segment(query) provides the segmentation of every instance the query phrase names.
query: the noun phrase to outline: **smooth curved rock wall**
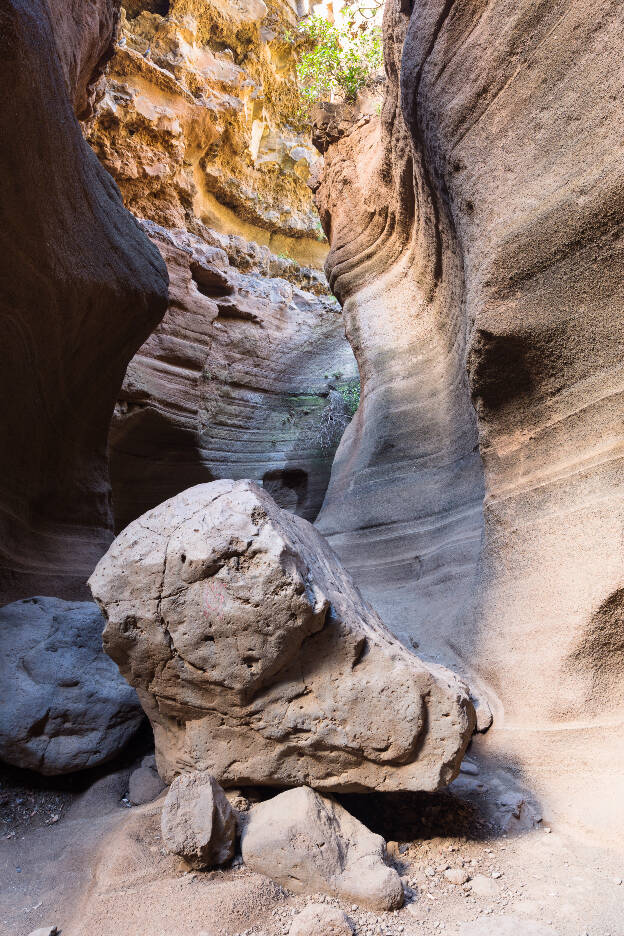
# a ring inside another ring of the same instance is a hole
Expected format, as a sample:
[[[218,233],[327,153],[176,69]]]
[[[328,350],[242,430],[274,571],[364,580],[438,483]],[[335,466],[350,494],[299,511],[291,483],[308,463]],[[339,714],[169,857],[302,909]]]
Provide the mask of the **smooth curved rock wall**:
[[[624,531],[622,476],[622,367],[624,282],[622,256],[624,158],[621,147],[623,23],[622,7],[611,0],[509,3],[493,0],[477,5],[417,0],[410,11],[394,0],[387,7],[385,30],[391,89],[384,108],[382,149],[363,131],[330,149],[328,174],[321,192],[326,228],[331,229],[330,275],[344,306],[364,382],[363,406],[340,450],[320,526],[391,627],[406,638],[408,612],[413,614],[412,632],[426,654],[431,633],[420,625],[431,604],[427,580],[406,566],[402,580],[413,602],[407,610],[367,580],[362,564],[364,545],[385,529],[386,504],[351,523],[339,507],[345,491],[357,503],[371,504],[369,481],[379,471],[367,451],[384,451],[388,478],[405,476],[404,503],[424,501],[430,488],[426,459],[405,471],[421,450],[434,459],[446,440],[434,418],[450,429],[451,451],[476,434],[463,389],[452,406],[455,421],[444,416],[467,371],[476,414],[485,489],[483,508],[484,537],[478,578],[468,563],[478,606],[459,629],[451,614],[439,616],[434,648],[448,646],[465,660],[474,682],[487,690],[495,712],[494,732],[486,736],[485,754],[515,764],[542,796],[545,812],[615,839],[623,826],[620,795],[624,745],[621,541]],[[357,193],[366,192],[372,158],[379,160],[378,179],[404,177],[376,198],[370,193],[358,240],[351,237],[331,179],[343,157],[358,167]],[[394,330],[401,321],[416,329],[424,314],[430,323],[394,371]],[[414,250],[387,234],[402,209],[418,232]],[[437,465],[441,497],[451,501],[465,486],[465,469],[454,478]],[[444,347],[443,334],[456,354],[456,367],[445,370],[426,349]],[[449,602],[460,596],[461,584],[452,589],[453,554],[439,549],[440,571],[449,578]],[[406,437],[392,421],[397,408],[412,422]],[[403,119],[409,130],[414,172],[399,127]],[[400,568],[405,553],[388,539],[387,548]],[[378,289],[378,313],[371,322],[369,295]],[[478,483],[471,483],[474,513],[478,517]],[[402,115],[396,107],[397,71],[400,75]],[[449,546],[458,539],[449,528],[443,538]],[[430,410],[433,430],[418,417]],[[470,587],[459,602],[470,609]],[[396,286],[401,261],[404,283]]]
[[[0,375],[0,600],[4,602],[40,593],[66,598],[88,597],[85,580],[113,536],[106,452],[108,425],[127,362],[163,314],[166,306],[167,274],[161,258],[123,206],[118,188],[84,141],[67,92],[67,81],[76,80],[76,108],[82,114],[90,96],[88,75],[98,71],[112,40],[118,4],[102,2],[74,20],[77,4],[54,4],[53,15],[44,0],[7,0],[0,13],[0,312],[2,324],[2,363]]]

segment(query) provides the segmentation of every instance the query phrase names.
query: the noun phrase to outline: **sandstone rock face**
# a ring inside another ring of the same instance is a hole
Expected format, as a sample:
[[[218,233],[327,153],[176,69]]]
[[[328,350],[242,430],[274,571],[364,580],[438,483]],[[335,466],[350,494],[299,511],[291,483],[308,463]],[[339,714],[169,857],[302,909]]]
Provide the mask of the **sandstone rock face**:
[[[278,508],[266,492],[252,482],[220,481],[190,489],[141,517],[120,534],[91,577],[89,586],[108,618],[103,644],[137,692],[154,728],[159,772],[167,782],[184,770],[209,770],[224,786],[309,784],[325,790],[436,790],[455,776],[474,727],[474,711],[463,686],[443,667],[426,667],[387,632],[380,619],[364,602],[324,539],[304,520]]]
[[[95,766],[111,759],[121,752],[141,724],[144,715],[135,692],[121,676],[116,666],[102,650],[101,634],[105,621],[94,602],[68,602],[53,598],[38,597],[9,604],[0,610],[0,692],[3,701],[0,710],[0,760],[47,775],[64,774]]]
[[[622,29],[621,10],[610,0],[589,6],[584,2],[508,5],[496,0],[476,5],[415,0],[410,11],[396,0],[387,4],[385,27],[390,88],[378,131],[373,122],[328,150],[328,174],[321,190],[322,215],[333,245],[327,270],[341,300],[363,379],[363,402],[339,452],[320,527],[391,626],[407,640],[411,636],[444,660],[464,659],[463,670],[488,690],[495,716],[492,751],[521,763],[550,808],[586,828],[621,829],[619,778],[624,767],[622,675],[622,567],[619,547],[624,531],[621,460],[622,396],[620,386],[624,281],[621,249],[623,157],[620,145]],[[410,626],[400,600],[392,605],[382,583],[375,582],[376,542],[381,535],[387,560],[398,570],[416,613]],[[402,516],[390,527],[384,521],[393,488],[386,478],[400,479],[400,502],[410,508],[412,530],[421,532],[422,549],[407,550]],[[388,346],[401,349],[400,335],[417,337],[410,357],[387,355]],[[421,614],[436,620],[437,639],[425,628],[420,636]],[[383,492],[379,512],[369,484],[372,475]],[[604,786],[600,804],[587,795],[599,778]],[[451,609],[437,594],[452,593],[456,614]],[[372,554],[373,569],[365,566],[366,549]]]
[[[74,96],[77,112],[83,113],[90,95],[89,74],[98,69],[112,38],[117,3],[100,0],[86,9],[85,4],[8,1],[0,14],[0,314],[3,336],[0,375],[0,602],[43,592],[68,598],[87,597],[84,581],[111,539],[112,522],[105,450],[108,425],[126,364],[166,310],[167,274],[162,260],[122,204],[118,190],[83,139],[67,93],[67,82],[75,81]]]
[[[106,80],[106,92],[88,132],[91,144],[122,190],[127,208],[166,227],[192,229],[197,219],[225,233],[235,233],[307,262],[312,258],[320,265],[327,251],[307,180],[318,171],[319,155],[311,143],[310,130],[299,118],[292,43],[284,36],[295,20],[291,3],[281,0],[270,4],[270,9],[260,0],[172,0],[162,3],[125,0],[120,40]]]
[[[234,854],[237,826],[236,814],[227,799],[223,790],[209,773],[184,773],[174,780],[166,797],[161,820],[163,841],[169,851],[180,856],[193,868],[202,869],[217,867],[231,860]]]
[[[345,396],[360,384],[354,357],[347,342],[338,304],[327,295],[323,274],[271,254],[268,249],[203,229],[201,237],[182,231],[169,231],[145,221],[144,226],[167,262],[170,278],[170,303],[166,316],[129,365],[108,437],[116,528],[121,529],[145,511],[194,484],[225,477],[256,479],[281,505],[313,521],[319,511],[328,482],[332,457],[350,415]]]
[[[384,863],[385,843],[381,836],[372,833],[340,805],[305,786],[290,790],[254,807],[248,815],[241,835],[241,849],[244,862],[252,870],[266,875],[296,893],[325,893],[378,910],[393,910],[403,905],[403,887],[398,873]]]

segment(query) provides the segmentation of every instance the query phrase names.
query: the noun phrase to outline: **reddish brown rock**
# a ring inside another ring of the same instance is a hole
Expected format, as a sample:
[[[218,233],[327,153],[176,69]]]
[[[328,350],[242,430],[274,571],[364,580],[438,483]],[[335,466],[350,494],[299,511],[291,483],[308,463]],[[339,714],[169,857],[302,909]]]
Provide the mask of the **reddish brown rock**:
[[[116,525],[119,530],[147,510],[194,484],[221,478],[251,478],[261,482],[281,506],[312,520],[317,516],[328,483],[333,454],[351,414],[347,401],[359,385],[356,364],[345,334],[338,304],[326,292],[323,275],[271,254],[269,249],[202,229],[203,237],[143,224],[167,262],[171,280],[169,309],[164,319],[130,363],[112,422],[109,445]]]
[[[83,582],[111,539],[110,495],[105,452],[108,424],[128,360],[165,312],[168,276],[161,258],[123,206],[115,184],[84,141],[67,94],[66,80],[78,82],[74,91],[78,112],[83,113],[93,68],[96,72],[112,38],[117,4],[101,2],[87,13],[77,5],[54,4],[54,21],[44,0],[7,0],[0,13],[0,314],[2,321],[2,366],[0,370],[0,594],[3,601],[40,593],[72,598],[88,595]]]

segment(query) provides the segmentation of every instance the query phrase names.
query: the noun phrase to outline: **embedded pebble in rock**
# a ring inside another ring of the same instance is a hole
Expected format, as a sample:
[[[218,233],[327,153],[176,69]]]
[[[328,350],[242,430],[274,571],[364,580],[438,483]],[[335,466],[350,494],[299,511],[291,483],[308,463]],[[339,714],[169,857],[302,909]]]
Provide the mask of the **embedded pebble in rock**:
[[[179,775],[173,782],[165,800],[161,820],[162,838],[169,852],[179,855],[192,867],[198,869],[211,868],[224,864],[233,858],[237,825],[236,813],[228,801],[223,790],[212,776],[205,771]]]
[[[289,936],[353,936],[354,929],[345,913],[337,908],[323,904],[311,904],[295,916],[289,932]]]
[[[129,783],[128,800],[133,805],[141,805],[152,801],[160,795],[166,786],[157,772],[154,755],[144,757],[140,767],[130,775]]]
[[[469,881],[470,876],[464,869],[458,868],[451,868],[444,871],[444,878],[451,883],[457,885],[461,885]]]
[[[370,831],[336,802],[319,794],[307,787],[300,787],[285,792],[253,808],[250,812],[241,834],[241,848],[243,859],[248,868],[271,878],[282,886],[299,894],[321,892],[355,902],[359,906],[380,910],[398,909],[404,903],[403,889],[398,873],[384,863],[385,844],[383,839]]]

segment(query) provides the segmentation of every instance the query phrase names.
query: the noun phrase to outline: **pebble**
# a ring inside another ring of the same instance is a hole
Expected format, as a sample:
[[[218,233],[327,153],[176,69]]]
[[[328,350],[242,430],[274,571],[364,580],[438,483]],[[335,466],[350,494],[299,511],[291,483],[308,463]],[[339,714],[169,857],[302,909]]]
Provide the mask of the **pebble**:
[[[470,876],[463,868],[450,868],[444,871],[444,876],[449,883],[457,885],[461,885],[469,881]]]
[[[58,928],[54,925],[52,926],[46,926],[37,929],[31,932],[28,936],[57,936],[58,932]]]

